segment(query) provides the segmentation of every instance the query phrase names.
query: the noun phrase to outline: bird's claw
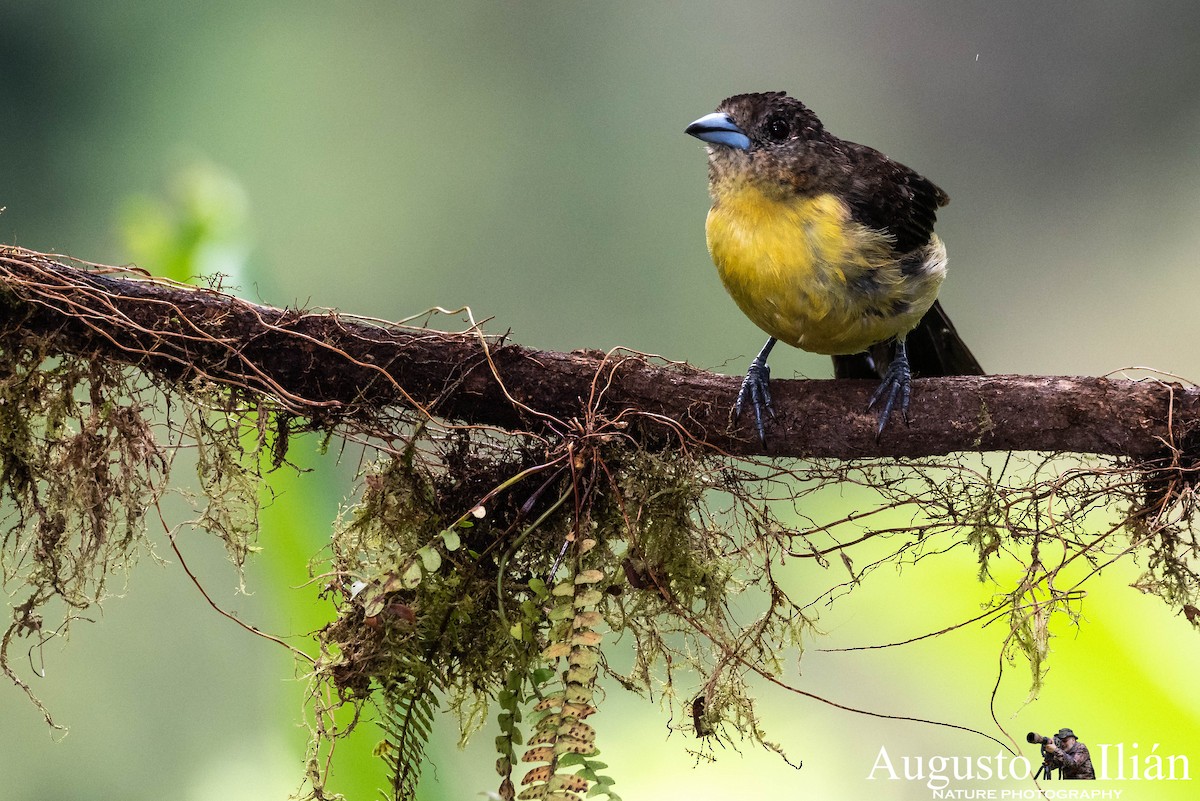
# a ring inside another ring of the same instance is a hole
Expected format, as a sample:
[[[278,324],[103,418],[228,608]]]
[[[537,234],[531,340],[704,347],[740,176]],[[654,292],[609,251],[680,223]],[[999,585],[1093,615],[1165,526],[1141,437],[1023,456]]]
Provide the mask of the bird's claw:
[[[763,408],[774,418],[774,411],[769,390],[770,368],[766,361],[756,358],[751,364],[741,385],[733,412],[733,418],[736,423],[747,401],[754,407],[756,428],[761,444],[766,445],[763,417]]]
[[[898,399],[900,403],[900,408],[905,424],[908,424],[908,411],[910,396],[911,373],[906,357],[898,353],[898,358],[894,359],[889,365],[880,384],[871,397],[868,404],[868,410],[873,409],[880,400],[885,400],[879,415],[875,441],[879,440]]]

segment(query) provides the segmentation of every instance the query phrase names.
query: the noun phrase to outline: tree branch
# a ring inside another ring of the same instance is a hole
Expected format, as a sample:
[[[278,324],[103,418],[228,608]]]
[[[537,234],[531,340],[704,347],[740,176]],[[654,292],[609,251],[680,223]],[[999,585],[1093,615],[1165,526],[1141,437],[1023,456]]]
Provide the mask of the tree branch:
[[[997,376],[915,380],[909,426],[894,420],[877,444],[874,437],[874,415],[865,410],[873,382],[842,380],[775,380],[771,386],[777,414],[768,424],[768,448],[761,447],[748,420],[730,430],[727,416],[741,380],[622,351],[561,353],[531,350],[479,332],[448,333],[339,314],[260,306],[217,291],[167,283],[130,270],[90,265],[68,266],[62,258],[13,247],[0,247],[0,345],[13,349],[38,341],[53,352],[121,362],[170,381],[208,380],[276,398],[288,410],[322,425],[345,419],[373,419],[384,407],[407,406],[454,421],[533,431],[562,430],[571,419],[623,417],[633,423],[625,432],[654,448],[682,438],[702,441],[731,454],[852,458],[876,456],[935,456],[957,451],[1063,451],[1147,458],[1171,455],[1172,449],[1194,450],[1200,415],[1200,389],[1164,382],[1057,377]]]

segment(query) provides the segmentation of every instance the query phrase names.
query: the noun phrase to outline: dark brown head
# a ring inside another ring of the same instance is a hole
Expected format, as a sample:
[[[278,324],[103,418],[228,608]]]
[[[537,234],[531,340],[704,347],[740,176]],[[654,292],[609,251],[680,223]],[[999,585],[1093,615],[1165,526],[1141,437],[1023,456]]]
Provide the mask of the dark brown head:
[[[717,108],[717,113],[724,113],[747,134],[753,148],[776,148],[792,140],[810,140],[820,136],[824,133],[823,125],[814,113],[798,100],[789,96],[784,91],[735,95],[722,101]]]
[[[820,189],[823,175],[838,161],[836,150],[818,117],[802,103],[783,92],[768,92],[736,95],[722,101],[715,112],[698,119],[686,128],[685,132],[709,144],[710,178],[715,182],[725,179],[749,180],[765,189],[773,185],[785,191]]]

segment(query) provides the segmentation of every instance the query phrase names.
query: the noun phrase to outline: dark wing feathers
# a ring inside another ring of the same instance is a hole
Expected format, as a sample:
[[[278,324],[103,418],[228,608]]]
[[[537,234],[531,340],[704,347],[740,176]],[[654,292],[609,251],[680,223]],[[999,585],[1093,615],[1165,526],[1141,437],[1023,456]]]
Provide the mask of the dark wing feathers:
[[[949,197],[938,187],[909,168],[866,146],[844,142],[850,168],[847,173],[846,198],[851,208],[852,218],[872,228],[889,231],[896,239],[897,252],[906,253],[927,244],[933,233],[937,209],[949,202]]]
[[[959,375],[985,375],[984,371],[958,333],[937,300],[919,323],[906,337],[910,367],[915,377],[935,377]],[[893,356],[893,342],[887,341],[873,346],[865,353],[833,357],[836,378],[878,379],[882,377]]]
[[[941,306],[940,301],[936,301],[918,325],[906,338],[911,369],[915,375],[928,377],[954,375],[985,375],[984,371],[959,334]]]

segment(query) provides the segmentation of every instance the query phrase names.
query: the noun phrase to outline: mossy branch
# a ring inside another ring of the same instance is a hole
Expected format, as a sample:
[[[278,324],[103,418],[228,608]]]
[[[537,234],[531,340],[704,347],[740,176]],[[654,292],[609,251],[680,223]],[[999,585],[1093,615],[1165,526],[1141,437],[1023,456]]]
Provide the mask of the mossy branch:
[[[1165,382],[1069,377],[993,376],[917,380],[914,385],[911,423],[891,425],[877,443],[866,401],[874,385],[865,381],[777,380],[772,387],[777,412],[764,450],[747,421],[731,429],[727,412],[741,380],[624,351],[559,353],[533,350],[472,329],[454,334],[323,311],[276,308],[253,304],[219,291],[172,284],[130,270],[93,265],[69,266],[64,259],[15,247],[0,249],[0,338],[12,345],[32,336],[58,352],[131,364],[170,380],[202,379],[271,396],[292,413],[323,427],[345,420],[374,421],[388,406],[413,408],[453,421],[541,433],[587,413],[632,420],[628,433],[648,448],[699,440],[729,454],[849,458],[934,456],[959,451],[1059,451],[1153,458],[1191,450],[1186,436],[1200,421],[1200,389]]]
[[[150,547],[145,510],[160,512],[176,455],[185,452],[201,483],[193,525],[221,539],[239,567],[255,546],[258,502],[267,475],[287,463],[290,434],[311,430],[363,447],[358,500],[344,508],[331,533],[329,564],[314,568],[337,616],[316,634],[307,797],[324,800],[332,743],[349,730],[338,725],[339,707],[376,705],[384,734],[376,753],[392,772],[391,798],[413,800],[436,705],[457,716],[465,738],[496,704],[501,798],[582,801],[581,793],[614,795],[586,718],[598,709],[597,677],[668,702],[705,755],[747,737],[769,749],[746,678],[752,673],[786,690],[854,712],[930,724],[929,717],[884,714],[836,702],[781,680],[791,655],[816,636],[819,612],[883,566],[903,567],[962,548],[976,551],[979,581],[993,584],[985,618],[1009,622],[1000,649],[1002,667],[1022,655],[1030,666],[1032,696],[1043,686],[1053,617],[1078,624],[1084,583],[1118,560],[1138,559],[1142,570],[1133,587],[1157,595],[1194,625],[1200,618],[1199,390],[1172,383],[1012,376],[918,381],[910,427],[896,422],[877,444],[864,381],[778,381],[769,455],[814,458],[768,461],[749,426],[730,430],[727,410],[740,381],[628,351],[556,353],[521,348],[477,329],[447,334],[416,325],[251,304],[220,291],[172,284],[130,269],[88,264],[12,247],[0,247],[0,576],[26,592],[0,642],[0,671],[47,713],[14,669],[15,640],[58,636],[104,598],[107,582]],[[602,647],[630,638],[635,660],[627,674],[614,669]],[[802,582],[776,580],[783,564],[807,572]],[[953,452],[998,451],[1002,458]]]

